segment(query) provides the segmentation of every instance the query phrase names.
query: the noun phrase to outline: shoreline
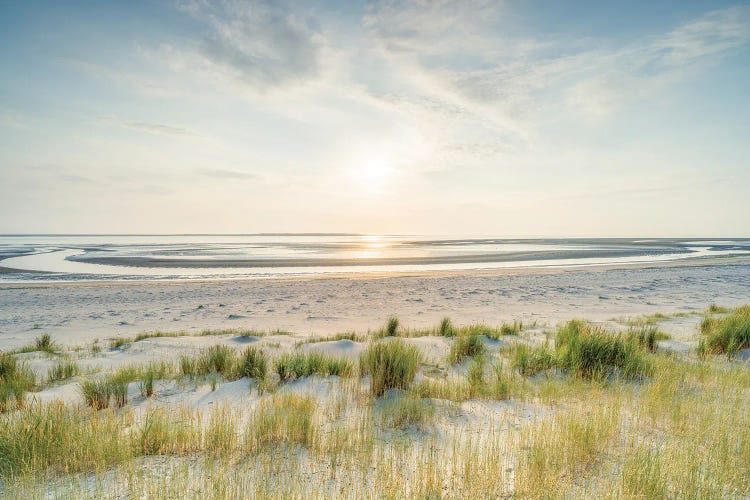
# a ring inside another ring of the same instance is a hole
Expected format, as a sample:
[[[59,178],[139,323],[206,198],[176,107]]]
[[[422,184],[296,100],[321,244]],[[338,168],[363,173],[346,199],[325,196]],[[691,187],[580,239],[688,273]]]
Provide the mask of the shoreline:
[[[726,266],[750,264],[750,256],[738,255],[724,256],[696,257],[664,261],[573,265],[564,266],[560,265],[481,269],[391,271],[357,272],[339,272],[292,275],[277,275],[246,277],[174,278],[149,279],[143,278],[125,279],[119,278],[98,278],[74,280],[23,281],[0,281],[0,289],[90,286],[125,285],[141,286],[149,284],[192,284],[225,282],[229,283],[264,282],[302,282],[322,280],[379,280],[395,278],[437,278],[441,277],[542,275],[597,271],[675,268],[683,267]],[[48,271],[21,270],[0,266],[0,274],[28,274],[41,275],[56,274]]]

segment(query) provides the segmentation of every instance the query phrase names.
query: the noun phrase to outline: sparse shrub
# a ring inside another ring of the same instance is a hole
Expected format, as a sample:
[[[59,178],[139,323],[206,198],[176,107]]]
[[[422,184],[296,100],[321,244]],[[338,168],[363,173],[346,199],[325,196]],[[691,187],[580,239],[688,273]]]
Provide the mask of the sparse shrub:
[[[742,349],[750,347],[750,305],[746,305],[737,308],[725,317],[706,316],[701,325],[701,330],[703,337],[700,342],[698,350],[700,355],[715,354],[726,354],[730,356]]]
[[[195,415],[186,410],[176,413],[172,410],[158,409],[150,409],[143,417],[141,424],[133,434],[132,446],[136,455],[156,455],[194,452],[201,448],[201,427],[195,425]]]
[[[74,359],[67,358],[65,359],[58,360],[48,372],[48,381],[52,382],[64,380],[71,378],[78,375],[80,371],[78,364]]]
[[[127,403],[128,385],[130,381],[130,372],[124,371],[103,378],[89,379],[85,380],[80,383],[80,387],[81,393],[87,405],[96,410],[101,410],[113,405],[117,408],[124,407]]]
[[[513,380],[519,376],[512,374],[506,374],[501,363],[496,363],[492,369],[492,379],[488,385],[487,392],[493,399],[502,400],[509,399],[518,387],[518,380]]]
[[[386,337],[393,337],[397,336],[399,328],[400,322],[397,316],[391,316],[386,323],[384,327],[374,333],[373,336],[374,339],[378,339]]]
[[[237,448],[238,442],[238,435],[236,429],[237,419],[229,407],[221,407],[216,409],[212,412],[204,434],[204,447],[207,452],[214,456],[227,457]]]
[[[446,337],[455,337],[457,334],[457,330],[449,317],[444,317],[441,321],[439,329],[439,335]]]
[[[399,325],[399,319],[395,316],[389,317],[386,327],[386,332],[387,336],[396,336]]]
[[[481,355],[485,353],[486,349],[479,335],[475,334],[468,335],[459,335],[454,341],[451,347],[448,359],[452,363],[459,363],[467,357],[473,357]]]
[[[215,345],[205,349],[196,356],[181,356],[179,360],[179,369],[181,374],[190,378],[205,376],[211,374],[221,374],[225,379],[232,380],[240,377],[238,360],[234,350],[232,348],[222,345]]]
[[[401,340],[391,340],[371,344],[362,354],[360,358],[360,370],[363,375],[371,375],[371,391],[373,395],[380,396],[387,390],[391,388],[408,389],[414,379],[421,357],[417,348],[406,344]]]

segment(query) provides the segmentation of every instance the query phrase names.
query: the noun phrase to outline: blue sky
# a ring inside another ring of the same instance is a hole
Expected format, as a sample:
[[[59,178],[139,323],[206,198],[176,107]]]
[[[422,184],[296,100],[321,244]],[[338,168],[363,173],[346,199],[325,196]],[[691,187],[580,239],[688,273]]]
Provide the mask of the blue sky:
[[[518,236],[750,236],[750,4],[731,2],[386,1],[382,2],[250,2],[197,0],[156,2],[3,2],[0,6],[0,232],[144,233],[310,231]]]

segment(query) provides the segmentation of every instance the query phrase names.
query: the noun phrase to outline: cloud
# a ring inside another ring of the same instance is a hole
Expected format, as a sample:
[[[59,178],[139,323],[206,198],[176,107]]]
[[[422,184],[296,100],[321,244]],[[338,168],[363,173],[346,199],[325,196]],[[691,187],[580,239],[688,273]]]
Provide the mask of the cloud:
[[[385,1],[372,5],[362,23],[393,68],[420,86],[415,95],[405,91],[397,98],[447,113],[456,110],[494,129],[496,133],[527,142],[532,140],[535,124],[555,116],[582,116],[594,119],[607,118],[633,100],[646,98],[670,83],[684,77],[689,69],[712,63],[747,43],[750,38],[750,7],[735,7],[713,11],[662,34],[613,47],[607,40],[585,40],[559,35],[508,36],[509,20],[504,18],[505,5],[480,1],[460,2]]]
[[[206,168],[202,169],[198,169],[198,173],[208,177],[219,179],[258,179],[259,177],[257,174],[226,169],[214,168]]]
[[[198,135],[194,132],[185,128],[162,124],[149,122],[124,122],[123,125],[129,128],[155,134],[185,136]]]
[[[204,33],[183,56],[196,62],[208,71],[220,71],[258,89],[283,85],[315,77],[319,67],[321,39],[317,25],[312,17],[304,14],[298,5],[294,10],[286,2],[242,1],[225,0],[216,2],[200,1],[184,4],[182,9],[204,25]],[[171,47],[172,52],[181,52],[179,48]]]

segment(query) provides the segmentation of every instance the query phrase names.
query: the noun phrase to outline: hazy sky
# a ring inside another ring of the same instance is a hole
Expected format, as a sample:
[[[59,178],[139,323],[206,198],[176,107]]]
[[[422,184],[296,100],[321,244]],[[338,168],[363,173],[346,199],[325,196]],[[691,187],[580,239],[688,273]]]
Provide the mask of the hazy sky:
[[[143,233],[313,231],[518,236],[671,236],[716,235],[750,236],[750,4],[718,1],[446,1],[322,2],[101,1],[0,1],[0,232]]]

